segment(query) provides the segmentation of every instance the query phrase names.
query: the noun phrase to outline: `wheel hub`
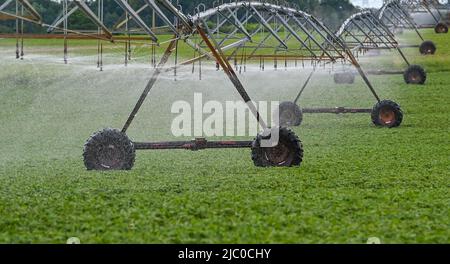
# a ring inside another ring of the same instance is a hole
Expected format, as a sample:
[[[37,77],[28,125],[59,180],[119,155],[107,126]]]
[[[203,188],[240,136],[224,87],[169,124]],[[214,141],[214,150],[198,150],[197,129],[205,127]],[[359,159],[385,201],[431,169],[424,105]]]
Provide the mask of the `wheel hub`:
[[[390,125],[390,124],[394,123],[395,119],[395,114],[393,110],[389,108],[384,108],[380,110],[379,116],[382,123],[386,125]]]
[[[100,164],[103,168],[108,169],[115,168],[119,166],[121,161],[122,156],[119,149],[115,146],[111,144],[110,145],[103,147],[102,150],[99,155],[98,159]]]
[[[265,154],[266,159],[272,163],[277,165],[281,165],[287,161],[289,157],[289,148],[284,144],[280,142],[279,143],[276,147],[274,147],[266,149]]]
[[[280,123],[289,125],[291,124],[293,119],[294,119],[294,113],[292,111],[286,110],[287,111],[283,111],[280,116]]]
[[[411,80],[415,82],[419,80],[420,79],[420,75],[419,73],[415,71],[416,72],[412,72],[410,75]]]

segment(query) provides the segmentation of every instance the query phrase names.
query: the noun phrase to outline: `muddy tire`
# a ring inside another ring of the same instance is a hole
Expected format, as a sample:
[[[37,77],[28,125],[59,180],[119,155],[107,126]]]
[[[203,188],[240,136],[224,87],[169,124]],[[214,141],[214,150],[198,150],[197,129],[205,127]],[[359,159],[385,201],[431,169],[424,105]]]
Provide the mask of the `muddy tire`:
[[[410,84],[418,84],[422,85],[425,83],[427,76],[425,71],[421,66],[417,65],[411,65],[405,70],[404,75],[404,79],[405,83]]]
[[[303,113],[301,109],[297,104],[293,102],[286,101],[281,103],[280,104],[278,110],[274,112],[274,118],[278,117],[280,127],[285,127],[300,126],[303,120]]]
[[[84,161],[87,170],[129,170],[133,167],[135,159],[135,150],[133,142],[129,139],[127,135],[116,129],[107,128],[95,133],[89,138],[85,144],[83,153]]]
[[[334,77],[334,82],[337,84],[353,84],[355,80],[355,76],[353,73],[349,72],[338,72],[336,73],[335,73],[333,77]]]
[[[392,101],[388,100],[384,100],[377,103],[373,108],[371,115],[372,121],[376,126],[383,127],[387,127],[391,128],[400,126],[403,120],[403,113],[399,105]]]
[[[425,41],[420,45],[419,49],[420,53],[424,55],[431,55],[435,54],[437,48],[436,48],[435,44],[431,41]]]
[[[255,166],[262,167],[285,167],[300,166],[303,159],[303,147],[301,142],[294,132],[288,128],[280,128],[279,133],[279,140],[278,145],[274,147],[266,148],[261,147],[261,140],[264,138],[261,134],[257,136],[253,142],[252,147],[252,151],[251,155]]]
[[[448,26],[444,23],[440,23],[442,22],[438,23],[435,27],[435,32],[439,34],[443,34],[448,33]]]

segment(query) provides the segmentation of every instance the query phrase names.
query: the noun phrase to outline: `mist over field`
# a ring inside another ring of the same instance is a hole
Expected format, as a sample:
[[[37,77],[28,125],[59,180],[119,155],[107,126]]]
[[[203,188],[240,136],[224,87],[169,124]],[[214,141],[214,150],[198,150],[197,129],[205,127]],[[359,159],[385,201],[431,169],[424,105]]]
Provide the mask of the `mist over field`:
[[[154,70],[149,64],[148,47],[137,47],[129,65],[124,67],[122,47],[106,46],[103,71],[96,68],[96,44],[70,42],[68,66],[63,64],[61,44],[26,40],[24,60],[15,60],[15,41],[0,39],[0,146],[0,243],[65,243],[69,237],[77,237],[84,243],[363,243],[370,237],[379,237],[382,243],[448,243],[450,235],[449,224],[450,130],[448,78],[450,70],[449,35],[436,35],[430,30],[423,30],[425,37],[437,42],[438,52],[435,56],[421,56],[415,47],[404,51],[413,64],[423,64],[427,72],[427,84],[423,86],[406,86],[402,75],[368,76],[381,97],[394,100],[402,106],[405,117],[401,127],[391,129],[374,127],[369,114],[305,114],[302,126],[293,128],[302,141],[305,151],[304,161],[300,167],[286,168],[258,168],[253,165],[249,149],[190,151],[179,150],[138,151],[135,166],[131,171],[103,172],[86,171],[82,156],[84,144],[91,134],[106,127],[121,128]],[[169,130],[175,115],[170,112],[173,102],[180,100],[192,101],[195,92],[202,93],[204,100],[241,100],[223,71],[216,71],[214,63],[203,61],[201,82],[199,78],[199,64],[179,68],[175,82],[173,72],[165,72],[158,81],[128,132],[131,139],[141,141],[176,140]],[[282,61],[275,71],[270,60],[262,73],[258,64],[248,64],[245,72],[238,75],[254,101],[293,100],[311,70],[311,65],[295,68],[291,61],[286,70]],[[337,64],[318,71],[299,102],[300,107],[371,107],[377,103],[358,75],[353,85],[336,85],[330,70],[340,70],[348,66]],[[364,69],[404,70],[406,66],[397,53],[386,51],[377,57],[371,56],[359,57]],[[401,43],[418,43],[417,37],[410,31],[401,36]],[[255,135],[230,138],[252,140]]]

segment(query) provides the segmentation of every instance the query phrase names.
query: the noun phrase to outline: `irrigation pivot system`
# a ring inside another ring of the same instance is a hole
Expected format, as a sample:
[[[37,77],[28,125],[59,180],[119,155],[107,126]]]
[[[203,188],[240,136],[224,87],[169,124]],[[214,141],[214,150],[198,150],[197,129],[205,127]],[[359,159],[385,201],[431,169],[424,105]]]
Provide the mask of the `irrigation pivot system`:
[[[410,14],[400,0],[387,0],[384,4],[378,11],[378,17],[380,21],[394,32],[400,29],[400,30],[407,29],[414,30],[418,37],[422,42],[420,45],[418,45],[420,53],[426,55],[433,54],[436,52],[436,48],[435,44],[431,41],[424,39],[422,35],[419,31],[418,26],[413,19]]]
[[[355,67],[376,99],[381,105],[388,104],[392,106],[393,113],[390,120],[381,120],[378,114],[373,114],[373,121],[376,125],[393,127],[400,125],[402,112],[395,102],[381,100],[351,51],[344,42],[313,16],[294,8],[278,6],[273,4],[257,2],[235,2],[224,4],[198,12],[192,18],[194,23],[200,23],[206,26],[208,33],[226,54],[227,59],[235,62],[239,61],[244,64],[248,61],[256,61],[263,70],[266,60],[272,60],[275,68],[286,66],[289,60],[302,63],[308,62],[312,63],[312,70],[293,101],[282,102],[277,113],[281,126],[293,126],[300,125],[303,119],[303,113],[371,113],[378,112],[380,105],[372,109],[338,107],[334,108],[307,108],[301,109],[298,103],[304,91],[308,85],[318,67],[332,64],[339,61],[348,62]],[[260,26],[252,30],[246,29],[244,25],[249,21],[256,21]],[[235,29],[230,34],[220,34],[217,32],[224,32],[226,28],[231,26]],[[262,38],[255,38],[260,32],[264,33]],[[199,45],[203,48],[207,48],[201,41]],[[216,27],[208,27],[212,23]]]
[[[411,65],[409,61],[403,52],[393,33],[389,28],[380,21],[372,11],[365,11],[353,15],[347,19],[336,33],[354,53],[361,53],[372,50],[396,50],[399,54],[407,66],[407,69],[403,72],[390,71],[380,70],[368,72],[374,74],[394,74],[398,73],[403,74],[405,82],[408,84],[424,84],[426,80],[426,71],[419,65]],[[353,83],[354,79],[353,73],[348,71],[335,73],[335,83]]]
[[[372,122],[377,126],[386,127],[395,127],[401,125],[403,114],[399,105],[393,101],[380,99],[369,79],[354,55],[354,48],[367,49],[374,45],[396,49],[402,54],[389,30],[378,20],[364,12],[364,22],[377,24],[366,37],[372,40],[355,43],[335,34],[315,17],[300,10],[295,5],[253,1],[238,1],[226,3],[215,1],[210,9],[201,3],[190,16],[182,11],[182,7],[167,0],[142,0],[139,6],[133,6],[126,0],[114,0],[115,4],[123,10],[123,15],[113,27],[104,24],[103,0],[99,0],[96,12],[83,0],[63,1],[63,10],[52,24],[44,24],[40,16],[27,0],[16,1],[8,0],[0,8],[0,14],[16,19],[17,36],[24,36],[18,21],[38,24],[47,28],[50,36],[64,38],[64,59],[67,63],[67,40],[75,37],[97,39],[99,43],[99,53],[98,66],[102,67],[102,41],[109,41],[116,44],[123,43],[125,47],[125,62],[129,54],[129,49],[133,40],[149,42],[153,51],[163,43],[166,47],[158,63],[155,56],[151,58],[155,68],[145,88],[121,129],[105,129],[94,134],[87,141],[84,148],[84,162],[88,170],[130,170],[134,164],[136,150],[182,149],[194,150],[224,148],[252,148],[252,160],[256,166],[299,166],[303,158],[303,148],[300,140],[288,126],[300,124],[303,113],[371,113]],[[215,61],[217,69],[221,68],[258,122],[263,132],[250,141],[211,141],[201,138],[190,141],[153,142],[134,142],[127,135],[128,130],[162,72],[176,71],[179,66],[199,63],[203,60]],[[312,69],[293,102],[282,102],[277,114],[280,118],[280,127],[270,128],[262,118],[238,76],[238,72],[245,71],[245,64],[250,61],[259,65],[263,71],[266,61],[272,61],[276,69],[281,61],[286,66],[288,62],[303,64],[307,62],[312,65]],[[354,67],[377,102],[372,109],[350,108],[334,108],[300,109],[297,103],[318,67],[330,65],[339,62],[346,62]],[[71,29],[67,19],[76,12],[81,12],[91,20],[99,29],[95,32],[83,31]],[[149,11],[159,18],[172,36],[168,41],[161,41],[153,26],[149,25],[140,15],[143,11]],[[195,51],[194,57],[185,61],[178,62],[178,50],[180,40]],[[132,35],[129,26],[133,22],[138,28],[133,33],[145,34],[145,37]],[[172,54],[175,58],[175,66],[166,67]],[[15,2],[15,10],[7,12],[5,8]],[[269,140],[277,134],[280,138],[275,142]],[[375,36],[382,37],[381,43],[371,38]],[[354,32],[345,25],[343,31]],[[351,22],[347,26],[361,25]],[[385,15],[380,14],[380,19],[384,19]],[[368,31],[361,31],[363,35]],[[375,34],[379,30],[384,30]]]
[[[427,13],[434,20],[435,24],[430,26],[435,28],[434,29],[437,34],[448,33],[448,20],[441,11],[441,7],[443,8],[442,4],[437,0],[401,0],[401,5],[410,13]]]

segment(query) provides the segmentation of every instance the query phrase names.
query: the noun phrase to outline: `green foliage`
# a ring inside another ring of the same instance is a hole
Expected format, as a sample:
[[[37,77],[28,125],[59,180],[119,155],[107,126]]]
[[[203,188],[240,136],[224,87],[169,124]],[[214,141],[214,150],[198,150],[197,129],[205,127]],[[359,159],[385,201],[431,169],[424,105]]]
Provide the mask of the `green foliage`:
[[[382,243],[450,243],[449,172],[450,94],[448,88],[450,57],[447,35],[435,35],[429,29],[424,36],[437,42],[438,54],[430,57],[420,56],[415,48],[408,52],[413,63],[423,63],[429,74],[426,86],[407,86],[400,76],[370,76],[381,97],[393,99],[400,103],[405,113],[404,125],[395,129],[374,128],[367,114],[343,115],[306,115],[302,127],[294,129],[305,145],[305,159],[301,168],[257,168],[253,166],[249,150],[214,150],[198,152],[178,151],[140,151],[137,155],[136,167],[130,172],[86,172],[81,157],[83,143],[91,133],[107,126],[120,127],[148,79],[150,69],[109,65],[115,56],[105,54],[105,72],[99,72],[93,67],[81,67],[83,62],[93,66],[95,58],[80,59],[72,65],[62,66],[60,59],[46,61],[38,56],[19,61],[13,59],[13,46],[1,45],[2,67],[0,74],[0,146],[0,243],[64,243],[70,237],[79,237],[82,243],[364,243],[370,237],[379,237]],[[185,76],[181,68],[178,82],[168,72],[157,84],[129,133],[136,140],[168,139],[167,128],[170,124],[170,108],[172,100],[188,100],[195,91],[203,92],[208,99],[238,100],[223,73],[210,70],[201,82],[192,79],[189,67]],[[360,79],[350,86],[336,86],[329,75],[318,74],[307,89],[301,102],[301,106],[371,106],[374,101]],[[265,73],[239,75],[257,100],[286,100],[294,98],[301,82],[307,75],[307,71],[271,71],[267,65]],[[380,64],[393,63],[389,67],[403,67],[391,53],[386,53]],[[81,49],[96,48],[95,44],[80,41],[71,43]],[[37,51],[55,49],[47,41],[46,46],[36,44]],[[34,53],[29,42],[26,52]],[[413,35],[408,33],[402,36],[407,39]]]
[[[323,23],[333,30],[337,30],[346,19],[353,14],[357,12],[357,10],[349,1],[333,0],[323,0],[320,5],[315,6],[313,10],[313,14],[317,16]]]
[[[12,33],[14,32],[13,28],[10,27],[6,25],[0,25],[0,32],[3,33]]]
[[[305,1],[293,0],[288,0],[287,2],[297,3],[301,10],[314,14],[325,22],[331,25],[331,28],[334,28],[335,24],[339,24],[350,14],[354,12],[355,8],[350,4],[348,0],[327,0],[323,1],[319,4],[319,0],[309,0]],[[39,1],[32,1],[33,5],[40,14],[43,14],[44,22],[49,23],[53,22],[55,18],[59,15],[62,10],[62,3],[52,0],[41,0]],[[104,23],[108,26],[113,26],[124,13],[122,9],[113,1],[104,1]],[[77,11],[72,16],[69,22],[69,27],[73,29],[84,29],[91,30],[97,28],[81,11]],[[212,1],[196,0],[181,0],[180,4],[185,12],[192,14],[197,6],[201,3],[205,3],[207,7],[212,7]],[[7,33],[14,30],[14,21],[9,21],[5,22],[0,22],[0,27],[2,24],[5,26],[0,28],[0,33]],[[44,33],[44,28],[26,23],[26,32],[33,33]],[[144,21],[151,21],[151,12],[147,9],[140,14]],[[92,1],[88,1],[88,4],[94,12],[97,12],[98,2],[96,0]],[[138,0],[130,0],[129,4],[136,9],[142,5],[142,2]],[[158,17],[157,24],[161,24],[161,21]],[[136,26],[132,21],[130,26]]]

